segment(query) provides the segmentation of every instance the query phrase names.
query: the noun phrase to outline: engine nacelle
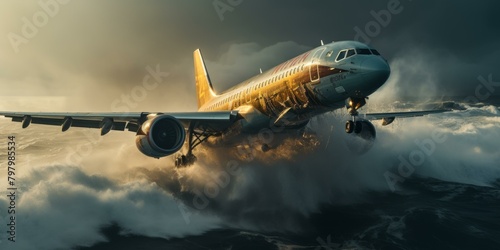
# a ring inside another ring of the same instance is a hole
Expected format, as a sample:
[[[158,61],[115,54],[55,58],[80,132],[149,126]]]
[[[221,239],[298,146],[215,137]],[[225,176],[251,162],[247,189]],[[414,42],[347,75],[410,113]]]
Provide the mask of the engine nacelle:
[[[182,124],[174,117],[167,115],[161,115],[150,119],[143,123],[137,133],[136,140],[136,144],[139,150],[145,155],[156,158],[164,157],[175,153],[181,149],[185,141],[186,133]]]

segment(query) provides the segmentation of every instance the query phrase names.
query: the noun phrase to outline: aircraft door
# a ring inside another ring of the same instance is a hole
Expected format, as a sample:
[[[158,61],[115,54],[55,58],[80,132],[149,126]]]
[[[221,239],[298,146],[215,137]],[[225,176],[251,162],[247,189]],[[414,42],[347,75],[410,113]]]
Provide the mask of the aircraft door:
[[[310,73],[310,79],[312,83],[316,82],[320,80],[319,69],[319,60],[322,54],[325,50],[325,48],[322,48],[314,52],[309,69]]]

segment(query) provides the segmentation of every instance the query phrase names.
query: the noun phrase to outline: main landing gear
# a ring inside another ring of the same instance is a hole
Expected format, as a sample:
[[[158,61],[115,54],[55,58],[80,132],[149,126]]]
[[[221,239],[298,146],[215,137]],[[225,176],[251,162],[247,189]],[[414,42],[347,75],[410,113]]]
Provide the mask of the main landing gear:
[[[188,166],[194,164],[195,161],[196,163],[197,158],[191,153],[189,154],[183,155],[180,154],[176,155],[175,160],[175,166],[178,167],[183,167]]]
[[[188,150],[186,154],[177,154],[175,157],[175,167],[184,167],[189,166],[195,163],[197,159],[196,156],[192,153],[193,149],[205,141],[211,136],[219,134],[208,128],[195,129],[195,124],[191,123],[188,129]]]

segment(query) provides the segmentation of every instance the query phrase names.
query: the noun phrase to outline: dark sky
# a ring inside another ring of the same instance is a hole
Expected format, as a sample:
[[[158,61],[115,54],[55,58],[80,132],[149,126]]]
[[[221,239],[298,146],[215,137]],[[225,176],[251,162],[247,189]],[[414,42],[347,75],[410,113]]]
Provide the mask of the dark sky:
[[[111,110],[110,104],[123,94],[131,93],[147,74],[146,67],[159,65],[170,76],[157,88],[147,94],[147,99],[129,108],[135,110],[162,110],[195,109],[195,104],[192,67],[192,53],[197,47],[202,49],[216,89],[221,91],[258,72],[259,68],[266,69],[301,52],[318,46],[321,39],[326,42],[355,39],[357,27],[367,35],[370,44],[379,50],[391,63],[393,81],[398,95],[426,95],[430,96],[473,95],[479,83],[478,77],[492,74],[493,80],[500,79],[496,72],[499,66],[500,22],[498,1],[455,1],[451,2],[423,0],[355,1],[314,0],[308,1],[220,0],[191,0],[187,1],[167,0],[134,1],[130,0],[86,1],[72,0],[65,4],[49,0],[49,7],[41,6],[37,1],[23,2],[9,0],[0,2],[0,33],[4,35],[0,42],[0,82],[5,96],[67,97],[64,107],[43,107],[38,109],[85,110]],[[36,25],[36,34],[22,35],[27,20]],[[27,43],[13,45],[12,34],[26,38]],[[158,100],[164,100],[165,104],[158,108]],[[5,105],[3,109],[16,107]],[[381,21],[373,13],[382,17]],[[33,20],[38,20],[38,27]]]

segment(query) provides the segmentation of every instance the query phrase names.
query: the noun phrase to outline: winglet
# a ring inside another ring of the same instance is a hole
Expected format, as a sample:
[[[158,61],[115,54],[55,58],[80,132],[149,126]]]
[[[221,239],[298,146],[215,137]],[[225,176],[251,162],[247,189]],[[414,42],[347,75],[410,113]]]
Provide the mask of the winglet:
[[[213,89],[213,87],[207,70],[200,50],[198,49],[194,51],[194,69],[196,85],[198,104],[198,109],[207,102],[213,98],[217,96]]]

